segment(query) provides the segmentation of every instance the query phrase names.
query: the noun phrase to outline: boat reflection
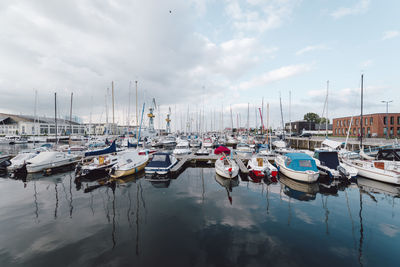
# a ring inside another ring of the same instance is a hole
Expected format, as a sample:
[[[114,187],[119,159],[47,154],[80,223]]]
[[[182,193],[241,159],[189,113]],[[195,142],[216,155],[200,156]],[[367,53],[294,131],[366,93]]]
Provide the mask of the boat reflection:
[[[236,177],[231,179],[227,179],[217,174],[215,174],[215,179],[217,182],[219,184],[226,189],[227,194],[230,204],[232,204],[232,198],[231,194],[233,187],[235,187],[239,186],[239,179],[237,175]]]
[[[288,196],[295,199],[302,201],[306,201],[315,200],[316,196],[316,195],[319,191],[319,187],[318,183],[313,183],[309,184],[307,183],[303,183],[293,180],[282,175],[280,175],[279,178],[280,183],[283,188],[283,192]]]
[[[398,186],[381,182],[365,178],[359,177],[357,179],[357,183],[360,189],[361,190],[371,196],[371,194],[382,194],[395,198],[400,198],[400,186]],[[377,200],[373,197],[374,201],[376,201]]]
[[[170,178],[166,177],[154,177],[150,178],[146,177],[145,180],[150,182],[151,183],[153,187],[158,188],[168,188],[170,186],[171,180]]]

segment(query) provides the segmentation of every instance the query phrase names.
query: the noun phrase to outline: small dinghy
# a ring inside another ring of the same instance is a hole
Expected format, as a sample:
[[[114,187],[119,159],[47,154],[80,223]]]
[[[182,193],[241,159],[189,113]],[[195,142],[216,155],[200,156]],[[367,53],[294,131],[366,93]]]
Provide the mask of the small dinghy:
[[[319,172],[314,159],[308,155],[304,153],[288,153],[284,155],[280,155],[276,157],[275,162],[278,167],[278,169],[281,173],[290,178],[299,181],[308,183],[312,183],[317,181],[319,176]]]

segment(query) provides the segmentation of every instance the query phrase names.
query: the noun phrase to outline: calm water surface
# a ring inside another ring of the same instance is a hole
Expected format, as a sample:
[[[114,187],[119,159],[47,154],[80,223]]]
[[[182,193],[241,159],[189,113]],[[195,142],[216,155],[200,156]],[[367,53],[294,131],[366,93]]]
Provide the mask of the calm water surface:
[[[0,177],[0,266],[119,266],[123,265],[150,266],[312,266],[318,265],[333,266],[399,266],[398,252],[400,241],[400,188],[360,178],[358,184],[325,184],[305,185],[283,177],[276,183],[266,180],[256,181],[244,178],[229,182],[216,177],[214,169],[189,167],[175,179],[157,183],[146,180],[142,174],[111,183],[99,181],[75,183],[73,171],[47,177],[29,176],[26,181]]]

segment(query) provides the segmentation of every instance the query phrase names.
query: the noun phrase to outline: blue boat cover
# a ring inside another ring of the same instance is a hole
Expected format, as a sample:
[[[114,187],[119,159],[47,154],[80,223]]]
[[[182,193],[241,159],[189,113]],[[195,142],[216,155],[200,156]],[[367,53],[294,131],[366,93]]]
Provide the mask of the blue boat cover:
[[[311,170],[317,172],[318,172],[318,170],[314,159],[308,155],[304,153],[288,153],[284,155],[287,157],[287,158],[285,162],[286,167],[296,171],[304,171]]]
[[[96,156],[111,153],[116,152],[116,140],[114,140],[112,144],[107,148],[99,150],[91,151],[85,153],[85,157],[92,156]]]
[[[154,153],[153,156],[152,161],[145,167],[160,168],[164,168],[168,167],[172,164],[170,160],[170,153],[162,152],[156,152],[158,153]]]

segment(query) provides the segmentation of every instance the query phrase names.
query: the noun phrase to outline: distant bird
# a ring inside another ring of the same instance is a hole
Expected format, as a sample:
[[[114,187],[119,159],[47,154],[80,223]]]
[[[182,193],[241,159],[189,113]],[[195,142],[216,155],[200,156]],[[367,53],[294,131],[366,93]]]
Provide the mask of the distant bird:
[[[171,9],[170,11],[169,9],[169,13],[172,13]]]

